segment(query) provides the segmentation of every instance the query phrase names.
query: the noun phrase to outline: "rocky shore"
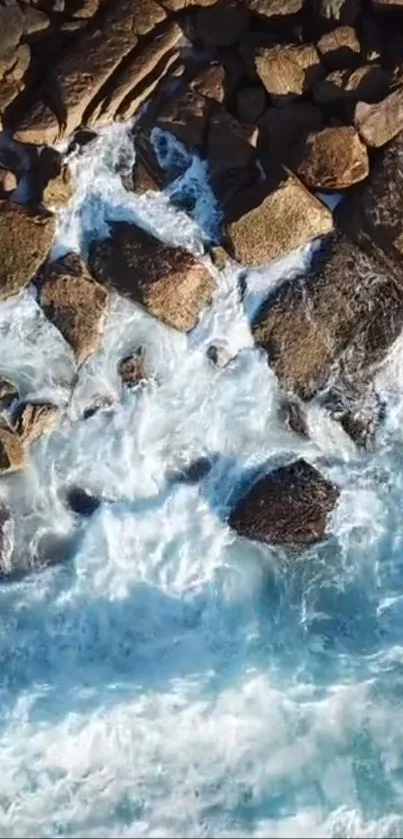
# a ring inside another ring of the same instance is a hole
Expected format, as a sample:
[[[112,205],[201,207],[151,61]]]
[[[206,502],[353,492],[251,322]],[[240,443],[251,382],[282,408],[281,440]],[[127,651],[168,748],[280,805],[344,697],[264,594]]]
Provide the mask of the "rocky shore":
[[[286,423],[301,435],[306,435],[305,411],[310,402],[317,399],[359,447],[373,445],[383,409],[373,379],[403,328],[403,10],[400,0],[137,0],[0,0],[0,301],[16,296],[32,284],[43,312],[73,350],[78,370],[100,347],[111,294],[120,293],[171,328],[187,333],[197,324],[201,312],[211,305],[215,288],[214,272],[234,263],[246,270],[261,267],[317,240],[321,241],[308,274],[282,283],[269,292],[250,326],[256,346],[264,351],[284,396]],[[171,187],[195,154],[207,162],[211,187],[221,213],[218,235],[206,245],[206,259],[164,243],[135,223],[113,221],[107,239],[91,241],[87,254],[68,253],[54,260],[50,257],[58,211],[75,193],[68,157],[96,141],[98,132],[112,121],[130,121],[136,155],[130,179],[124,178],[125,189],[139,193]],[[259,478],[230,513],[229,525],[242,536],[277,544],[304,545],[323,537],[340,491],[307,462],[298,460]],[[63,411],[56,405],[23,401],[14,382],[0,376],[0,478],[25,467],[34,441],[56,428]],[[140,346],[118,364],[123,388],[147,386],[147,360]],[[12,552],[11,511],[0,501],[0,564],[6,569]],[[170,135],[189,152],[163,166],[155,141]],[[70,496],[79,497],[80,488],[69,489]]]

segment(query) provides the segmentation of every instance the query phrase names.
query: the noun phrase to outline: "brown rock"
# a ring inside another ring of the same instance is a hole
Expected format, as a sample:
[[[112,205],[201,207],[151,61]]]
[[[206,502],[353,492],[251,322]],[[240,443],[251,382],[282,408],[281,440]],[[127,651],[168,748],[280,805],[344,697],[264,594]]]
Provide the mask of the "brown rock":
[[[197,75],[190,83],[191,88],[195,90],[198,94],[202,95],[221,103],[225,100],[225,68],[220,64],[213,64],[208,67]]]
[[[272,48],[260,48],[255,55],[255,68],[265,88],[278,104],[284,104],[310,90],[323,75],[323,70],[319,55],[314,45],[307,44],[299,46],[292,45],[286,46],[276,46]]]
[[[16,4],[11,6],[0,7],[0,29],[1,33],[0,46],[0,66],[3,59],[12,54],[20,42],[23,35],[24,19],[23,15],[19,6]]]
[[[75,18],[82,19],[86,20],[94,17],[99,9],[101,0],[81,0],[80,7],[74,11],[73,16]]]
[[[158,96],[158,88],[170,79],[176,78],[183,74],[185,69],[183,64],[179,61],[181,49],[179,45],[165,52],[154,71],[148,76],[139,85],[132,89],[121,105],[116,116],[117,119],[124,121],[132,118],[152,95]]]
[[[329,127],[319,132],[311,133],[304,142],[302,151],[298,155],[300,162],[296,171],[303,182],[311,189],[338,190],[349,187],[359,182],[367,177],[369,172],[369,163],[367,149],[352,126]]]
[[[137,157],[132,170],[132,185],[133,191],[139,194],[142,194],[147,191],[159,191],[160,187],[157,181],[140,160]]]
[[[74,188],[69,165],[63,165],[59,174],[54,178],[49,181],[44,190],[43,197],[43,203],[50,208],[60,208],[66,205],[72,197],[74,192]]]
[[[3,200],[0,204],[0,238],[2,245],[2,257],[0,263],[0,300],[18,293],[26,287],[33,278],[47,256],[52,244],[55,228],[54,216],[37,213],[24,206]]]
[[[229,46],[238,42],[248,27],[249,19],[249,14],[245,6],[236,0],[221,0],[221,2],[210,8],[202,8],[198,10],[196,17],[196,29],[198,37],[207,45],[220,46]]]
[[[263,113],[266,107],[266,96],[264,88],[258,85],[249,85],[240,89],[237,94],[237,113],[241,122],[251,123],[255,123]]]
[[[8,62],[9,66],[3,77],[0,81],[0,115],[13,102],[24,88],[25,84],[24,76],[30,64],[31,52],[28,44],[20,44],[12,54],[12,59]]]
[[[107,292],[91,277],[85,264],[78,255],[71,253],[48,266],[45,276],[45,280],[40,289],[39,302],[49,320],[53,323],[73,349],[79,365],[83,364],[99,347],[102,335],[102,330],[107,311],[108,297]]]
[[[340,380],[344,389],[346,380],[353,384],[356,391],[360,392],[384,358],[403,327],[403,290],[397,285],[392,273],[344,237],[333,237],[307,276],[298,280],[294,279],[284,282],[272,292],[256,316],[252,329],[256,343],[266,351],[269,364],[273,367],[281,385],[285,390],[293,392],[303,400],[308,400],[324,389]]]
[[[49,435],[58,423],[60,419],[61,411],[59,407],[48,403],[31,403],[27,402],[22,404],[19,413],[17,422],[16,431],[23,446],[30,446],[41,437]]]
[[[0,166],[0,193],[1,197],[8,197],[7,194],[13,192],[17,185],[17,179],[15,173],[11,171]]]
[[[228,225],[227,247],[230,254],[238,262],[245,266],[260,265],[283,256],[305,245],[312,240],[331,231],[333,226],[332,214],[320,201],[310,194],[298,179],[290,173],[286,173],[275,189],[270,189],[265,182],[259,184],[242,197],[232,208],[232,217]]]
[[[0,379],[0,408],[3,409],[8,407],[14,400],[19,398],[18,388],[16,386],[13,382],[5,377],[1,376]]]
[[[188,331],[194,326],[202,309],[210,303],[215,285],[213,279],[203,264],[182,248],[175,248],[162,243],[153,236],[135,225],[124,222],[112,222],[110,226],[111,234],[109,239],[92,243],[90,251],[90,264],[98,278],[142,306],[151,314],[168,325],[181,331]]]
[[[42,33],[50,27],[50,21],[48,16],[44,12],[29,5],[25,5],[23,11],[24,20],[23,25],[24,36],[27,38],[37,35],[38,33]]]
[[[337,487],[325,478],[312,466],[302,458],[288,465],[278,468],[261,478],[257,482],[238,503],[229,518],[229,524],[239,535],[262,542],[280,545],[306,545],[322,539],[326,534],[329,516],[336,504],[340,493]]]
[[[172,11],[176,12],[188,7],[196,6],[207,7],[215,4],[218,0],[160,0],[162,6],[168,11]]]
[[[304,0],[244,0],[245,4],[250,11],[263,17],[280,19],[285,16],[296,14],[302,10],[304,6]]]
[[[361,100],[368,102],[376,102],[383,98],[388,92],[389,80],[389,74],[378,65],[374,64],[361,67],[353,71],[346,70],[342,71],[335,71],[316,84],[313,93],[314,100],[321,105],[335,105],[349,103],[355,103]]]
[[[212,102],[191,89],[187,89],[181,96],[170,100],[158,114],[157,124],[161,129],[168,130],[189,148],[201,148],[205,142]]]
[[[330,70],[341,70],[351,68],[355,68],[360,62],[360,45],[354,28],[350,26],[341,26],[332,31],[324,34],[317,44],[317,49],[325,66]]]
[[[133,388],[148,381],[145,362],[145,354],[143,348],[140,348],[120,362],[118,370],[123,385],[129,388]]]
[[[259,132],[258,151],[259,157],[267,174],[270,174],[278,168],[280,164],[291,166],[295,159],[295,150],[311,132],[319,130],[324,127],[324,118],[321,110],[317,107],[308,102],[296,102],[291,104],[286,108],[280,109],[272,107],[267,109],[259,121]]]
[[[241,125],[222,106],[212,110],[209,127],[207,146],[207,157],[209,162],[211,182],[215,193],[219,199],[225,203],[231,200],[234,194],[259,176],[256,166],[256,152],[252,145],[246,140],[244,131]]]
[[[26,456],[24,447],[18,435],[8,428],[4,426],[0,426],[0,475],[9,472],[15,471],[24,467],[26,462]]]
[[[399,134],[403,129],[403,88],[399,88],[378,104],[368,104],[364,102],[358,102],[355,109],[354,118],[354,123],[356,128],[364,142],[369,146],[375,148],[379,148],[387,143]]]

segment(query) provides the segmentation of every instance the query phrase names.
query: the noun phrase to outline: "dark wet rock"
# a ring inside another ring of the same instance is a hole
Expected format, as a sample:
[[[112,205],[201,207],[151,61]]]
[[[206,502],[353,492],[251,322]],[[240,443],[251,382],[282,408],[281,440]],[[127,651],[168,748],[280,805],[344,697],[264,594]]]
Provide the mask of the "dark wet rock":
[[[0,274],[0,300],[21,292],[34,277],[36,273],[46,258],[51,247],[55,230],[55,221],[53,215],[37,212],[24,206],[4,200],[0,202],[0,233],[1,249]]]
[[[360,53],[361,47],[355,29],[350,26],[341,26],[323,35],[321,39],[317,42],[317,48],[324,64],[330,70],[340,70],[357,67],[360,62]]]
[[[70,253],[48,266],[39,291],[39,303],[48,318],[58,329],[74,351],[78,364],[84,363],[90,355],[97,351],[101,341],[103,325],[106,317],[108,304],[108,293],[90,274],[86,265],[78,255]]]
[[[296,168],[297,174],[308,187],[314,190],[341,190],[349,187],[365,179],[369,173],[369,161],[366,147],[355,130],[352,126],[325,127],[322,131],[310,133],[297,152],[299,162]]]
[[[217,344],[211,344],[207,350],[207,357],[212,363],[215,367],[223,368],[227,366],[233,360],[234,356],[227,347]]]
[[[202,309],[210,303],[215,285],[212,277],[205,266],[183,248],[166,245],[149,233],[133,224],[122,222],[111,222],[110,227],[110,238],[94,242],[90,247],[89,264],[100,281],[117,290],[145,308],[148,312],[168,325],[181,331],[188,331],[194,326]]]
[[[256,343],[265,350],[283,388],[294,393],[304,400],[309,400],[332,382],[349,380],[361,393],[403,328],[403,291],[389,271],[385,271],[382,264],[367,255],[344,237],[334,236],[323,250],[307,277],[285,281],[269,297],[257,315],[252,328]]]
[[[197,483],[207,476],[212,469],[213,463],[212,459],[207,457],[200,457],[188,464],[175,470],[170,471],[167,475],[167,483],[173,483],[188,484],[192,485]]]
[[[140,348],[135,351],[123,359],[119,364],[118,371],[123,385],[128,388],[133,388],[148,381],[148,378],[145,361],[145,353],[143,348]]]
[[[98,135],[96,131],[91,129],[85,128],[78,128],[74,133],[69,142],[67,152],[69,154],[74,151],[76,152],[80,152],[85,149],[88,145],[97,139]]]
[[[19,436],[10,428],[0,424],[0,475],[18,470],[24,467],[26,462],[26,450]]]
[[[198,37],[207,45],[218,46],[229,46],[238,42],[248,27],[249,19],[249,14],[247,8],[236,0],[223,0],[210,8],[199,9],[196,16],[196,29]]]
[[[299,436],[305,438],[309,437],[305,412],[303,404],[296,400],[287,398],[283,398],[279,407],[280,413],[280,417],[284,422],[287,428]]]
[[[303,45],[279,45],[269,48],[259,48],[255,54],[255,65],[256,71],[267,91],[277,104],[286,104],[309,91],[324,74],[323,67],[318,52],[313,44],[305,44]]]
[[[325,538],[330,513],[333,511],[339,496],[339,490],[335,485],[326,479],[313,466],[301,459],[286,466],[278,468],[261,478],[238,503],[229,518],[230,527],[243,537],[271,544],[289,546],[306,545]]]
[[[6,377],[0,376],[0,409],[4,409],[10,406],[13,401],[19,398],[19,394],[17,386],[10,380]]]
[[[100,411],[109,411],[113,410],[114,406],[114,401],[112,397],[108,395],[98,395],[89,406],[84,409],[83,414],[83,419],[87,420],[91,418]]]
[[[148,191],[160,191],[160,186],[157,179],[152,174],[144,165],[141,160],[137,157],[133,166],[132,173],[132,178],[131,189],[138,194],[142,194]],[[126,184],[124,185],[128,188]]]
[[[318,104],[324,106],[335,106],[356,104],[360,100],[372,103],[380,100],[387,95],[389,86],[389,73],[377,64],[369,64],[352,71],[346,70],[334,71],[316,84],[313,93],[314,101]]]
[[[30,446],[40,438],[51,434],[60,421],[61,413],[61,409],[53,404],[49,403],[36,403],[26,402],[21,404],[18,413],[15,430],[24,446]]]
[[[316,106],[306,101],[292,103],[286,108],[279,109],[274,107],[268,108],[259,120],[258,154],[266,173],[270,174],[282,165],[291,166],[295,161],[295,150],[311,132],[321,130],[325,126],[323,112]]]
[[[320,201],[310,194],[298,179],[290,173],[285,175],[274,189],[267,186],[265,182],[259,184],[232,206],[232,215],[229,219],[227,235],[227,249],[231,256],[238,262],[245,266],[260,265],[286,255],[316,238],[331,231],[333,227],[332,214]]]
[[[374,442],[377,431],[385,417],[385,404],[376,391],[372,383],[367,388],[355,389],[351,382],[343,380],[338,387],[332,388],[325,394],[324,406],[334,419],[338,421],[346,433],[358,447],[369,448]]]
[[[367,145],[374,148],[378,148],[386,144],[396,137],[403,129],[403,88],[399,88],[393,92],[383,100],[376,104],[369,104],[365,102],[358,102],[355,109],[354,118],[354,124],[362,139]]]
[[[91,517],[99,508],[102,501],[85,488],[74,486],[69,489],[66,493],[66,505],[76,514],[85,517]]]
[[[189,149],[202,148],[206,140],[212,101],[189,88],[180,95],[170,100],[158,113],[157,124],[160,128],[170,132]]]
[[[240,88],[237,94],[237,113],[241,122],[254,123],[261,117],[266,108],[267,100],[264,88],[258,85],[249,85]]]
[[[208,131],[207,152],[211,181],[214,192],[219,200],[226,204],[232,199],[234,195],[246,186],[259,178],[259,172],[256,166],[256,151],[245,137],[245,133],[241,124],[222,107],[218,106],[212,110]]]

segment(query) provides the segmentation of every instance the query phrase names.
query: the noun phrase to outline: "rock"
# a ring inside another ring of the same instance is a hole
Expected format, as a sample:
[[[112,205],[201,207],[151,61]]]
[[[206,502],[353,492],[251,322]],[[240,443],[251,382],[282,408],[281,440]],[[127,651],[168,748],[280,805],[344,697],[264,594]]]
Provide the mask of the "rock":
[[[167,11],[172,12],[170,11],[176,12],[186,8],[196,6],[207,7],[215,4],[218,0],[160,0],[161,4]]]
[[[354,118],[354,124],[362,139],[367,145],[373,148],[378,148],[389,142],[403,130],[403,88],[399,88],[393,92],[383,100],[377,104],[368,104],[364,102],[358,102],[355,109]]]
[[[67,164],[62,165],[60,173],[55,177],[48,181],[43,193],[43,202],[47,207],[57,209],[65,206],[70,200],[74,194],[74,190],[70,168]]]
[[[24,37],[29,38],[45,31],[50,27],[50,20],[46,13],[29,5],[25,5],[23,12],[23,16],[24,20],[23,25]]]
[[[16,99],[25,86],[25,80],[24,78],[30,64],[31,56],[31,51],[28,44],[20,44],[12,54],[8,68],[0,82],[0,114],[4,112],[9,105]],[[0,61],[0,67],[2,62]]]
[[[73,14],[73,18],[82,19],[86,20],[95,17],[96,13],[97,13],[100,6],[101,0],[81,0],[80,6]]]
[[[136,158],[132,172],[132,190],[138,194],[143,194],[148,191],[160,191],[160,186],[157,180],[153,175],[144,165],[140,159]]]
[[[284,398],[279,407],[279,413],[287,428],[299,436],[305,439],[309,438],[307,423],[305,412],[302,404],[296,400]]]
[[[281,181],[274,189],[270,189],[265,182],[259,184],[242,197],[232,208],[232,216],[229,220],[227,235],[227,248],[231,256],[239,263],[246,266],[259,265],[286,255],[305,245],[312,240],[331,231],[333,226],[332,214],[320,201],[310,194],[298,179],[291,173],[286,173]]]
[[[116,118],[122,121],[130,119],[138,113],[140,109],[150,98],[153,94],[157,99],[161,87],[162,96],[167,89],[172,81],[175,86],[175,80],[181,76],[185,71],[184,63],[179,61],[181,50],[179,43],[178,46],[164,52],[163,56],[154,71],[149,74],[141,83],[133,88],[120,106]]]
[[[24,467],[26,462],[26,455],[24,447],[18,435],[9,428],[0,425],[0,475],[20,469]]]
[[[390,268],[397,270],[397,278],[400,283],[403,254],[403,169],[402,165],[403,147],[403,136],[401,132],[385,149],[377,163],[373,166],[368,180],[361,191],[351,198],[343,209],[344,225],[354,240],[371,254],[376,253],[378,257],[387,261]]]
[[[209,66],[195,77],[190,83],[190,87],[195,90],[198,94],[214,100],[220,103],[224,102],[225,94],[225,88],[226,76],[224,67],[220,64],[214,64]]]
[[[332,22],[337,21],[342,24],[353,25],[359,16],[362,8],[362,4],[361,0],[317,0],[317,8],[319,16],[323,19]]]
[[[11,558],[14,542],[14,523],[9,510],[4,503],[0,501],[0,573],[3,574],[9,571]]]
[[[169,101],[159,112],[156,124],[162,129],[169,131],[188,148],[202,148],[206,140],[209,118],[212,105],[212,101],[188,88],[183,94]]]
[[[389,74],[378,65],[374,64],[361,67],[353,71],[346,70],[340,71],[335,71],[316,84],[313,93],[314,100],[320,105],[333,105],[354,104],[360,100],[367,102],[377,102],[387,94],[389,85]]]
[[[361,393],[403,328],[403,292],[397,284],[391,272],[383,268],[381,263],[367,255],[345,237],[335,236],[325,246],[306,277],[284,282],[272,292],[254,319],[252,330],[256,344],[264,349],[283,389],[305,400],[309,400],[332,384],[342,381],[341,390],[345,389],[346,380],[356,393]]]
[[[299,162],[296,172],[303,182],[310,188],[314,190],[340,190],[350,187],[366,178],[369,173],[369,161],[366,147],[355,130],[352,126],[328,127],[321,131],[310,134],[304,142],[302,151],[298,155]]]
[[[200,457],[182,466],[182,467],[168,472],[166,476],[167,483],[175,483],[191,485],[196,484],[209,474],[213,465],[212,459],[205,457]]]
[[[248,27],[249,19],[249,14],[245,6],[236,0],[223,0],[214,6],[199,9],[196,16],[196,31],[198,36],[206,45],[221,46],[229,46],[238,42]]]
[[[14,172],[11,171],[0,166],[0,196],[4,198],[5,197],[9,197],[9,193],[13,192],[17,185],[17,178]]]
[[[20,292],[29,284],[46,258],[52,245],[55,229],[55,221],[53,216],[33,211],[24,206],[4,200],[0,202],[0,238],[2,245],[2,257],[0,263],[0,299],[4,299]]]
[[[111,286],[145,308],[149,313],[168,325],[181,331],[188,331],[194,326],[202,309],[210,303],[215,286],[214,280],[203,264],[182,248],[169,246],[161,242],[149,233],[133,224],[122,222],[111,222],[110,227],[110,238],[94,242],[90,249],[89,263],[100,280]]]
[[[272,18],[282,18],[291,15],[295,15],[303,9],[306,0],[244,0],[245,4],[250,11],[263,17]]]
[[[123,385],[129,388],[133,388],[148,381],[148,376],[146,370],[144,349],[140,348],[125,358],[119,363],[118,370]]]
[[[61,333],[72,348],[78,364],[82,364],[99,348],[102,336],[103,325],[107,314],[108,295],[105,289],[94,280],[85,264],[78,255],[70,253],[48,266],[39,291],[39,303],[47,317]]]
[[[401,9],[403,4],[402,0],[372,0],[374,9],[381,12],[393,12]]]
[[[382,31],[376,17],[367,15],[361,20],[360,35],[361,48],[363,57],[366,62],[379,61],[383,54],[383,40]]]
[[[291,167],[295,160],[295,150],[311,132],[318,131],[324,127],[324,118],[320,108],[306,101],[292,103],[286,108],[279,109],[272,107],[267,109],[259,121],[258,155],[267,174],[271,174],[282,164]]]
[[[238,503],[229,518],[229,526],[243,537],[272,544],[288,546],[307,545],[325,537],[329,516],[336,504],[340,494],[338,488],[331,482],[326,479],[312,466],[303,459],[299,459],[288,465],[278,468],[261,478],[257,482]]]
[[[61,412],[60,408],[50,403],[34,403],[24,402],[21,406],[19,411],[15,430],[18,435],[23,446],[30,446],[41,437],[49,435],[54,429],[60,420]]]
[[[80,487],[73,486],[66,492],[66,504],[74,513],[85,517],[90,517],[100,508],[101,500],[95,496],[87,489]]]
[[[207,155],[213,189],[218,199],[227,204],[238,191],[258,177],[258,171],[256,167],[256,152],[252,145],[246,140],[242,126],[222,106],[212,109],[208,132],[207,149]]]
[[[251,123],[255,123],[263,113],[266,107],[266,95],[263,87],[256,85],[248,85],[240,89],[237,94],[237,113],[241,122]]]
[[[114,410],[114,399],[111,395],[103,394],[97,395],[92,403],[84,409],[83,414],[83,419],[87,420],[91,418],[100,411],[109,411],[109,412]]]
[[[3,409],[9,407],[13,401],[19,398],[18,388],[16,386],[12,381],[5,377],[1,376],[0,379],[0,409]]]
[[[21,10],[18,4],[10,6],[0,7],[0,29],[1,33],[0,46],[0,71],[2,67],[3,60],[8,58],[8,56],[12,55],[22,38],[24,26],[24,18]]]
[[[308,44],[298,46],[294,45],[284,46],[280,45],[270,48],[259,48],[255,55],[255,65],[256,71],[268,93],[272,96],[277,104],[286,104],[291,100],[300,96],[310,90],[323,75],[323,70],[319,55],[314,45]]]
[[[330,70],[340,70],[357,67],[360,62],[360,54],[361,48],[354,28],[350,26],[341,26],[332,31],[325,34],[322,37],[317,43],[317,50],[325,66]]]

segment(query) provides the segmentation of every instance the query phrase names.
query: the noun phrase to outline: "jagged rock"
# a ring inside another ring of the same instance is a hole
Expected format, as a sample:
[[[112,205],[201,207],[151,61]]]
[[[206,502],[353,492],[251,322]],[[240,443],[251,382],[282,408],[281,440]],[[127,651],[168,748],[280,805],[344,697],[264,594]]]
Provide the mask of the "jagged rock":
[[[261,478],[257,482],[238,503],[229,518],[230,527],[243,537],[272,544],[289,546],[306,545],[317,541],[325,537],[330,513],[334,508],[339,497],[339,490],[333,483],[326,479],[312,466],[302,458],[288,465],[278,468]]]
[[[255,65],[256,71],[267,91],[279,105],[286,104],[310,90],[323,75],[323,69],[318,52],[313,44],[305,44],[303,45],[278,45],[274,47],[258,49],[255,54]]]
[[[144,104],[153,94],[156,98],[159,94],[160,86],[169,85],[169,81],[171,81],[183,74],[185,70],[184,64],[179,61],[181,50],[179,43],[177,46],[165,52],[154,71],[129,93],[120,106],[116,118],[122,121],[130,119],[137,114],[140,109]]]
[[[181,331],[188,331],[194,326],[202,309],[210,303],[215,285],[212,277],[203,264],[182,248],[166,245],[144,230],[133,224],[122,222],[111,222],[110,227],[110,238],[94,242],[90,247],[89,263],[98,278],[145,308],[148,312],[168,325]]]
[[[144,349],[140,348],[125,358],[119,363],[118,370],[123,385],[129,388],[133,388],[148,381],[148,377],[145,362],[145,356]]]
[[[192,485],[197,483],[209,474],[213,466],[213,462],[211,458],[205,457],[202,456],[176,469],[171,470],[167,473],[166,478],[167,483],[176,483]]]
[[[245,4],[250,11],[250,12],[269,18],[281,18],[288,15],[295,15],[303,9],[305,0],[244,0]]]
[[[54,144],[60,136],[70,135],[77,127],[91,116],[94,100],[119,65],[136,45],[140,36],[147,33],[165,18],[166,13],[160,5],[151,0],[114,0],[106,6],[97,28],[87,28],[68,44],[57,61],[53,71],[53,101],[57,111],[57,115],[42,101],[37,102],[28,111],[15,133],[15,137],[22,142]]]
[[[12,381],[5,377],[1,376],[0,379],[0,408],[3,409],[8,407],[14,400],[19,398],[18,388],[16,386]]]
[[[255,318],[252,329],[256,343],[266,351],[269,364],[273,367],[283,389],[292,392],[304,400],[308,400],[341,377],[359,393],[382,361],[403,327],[403,292],[391,273],[346,238],[336,236],[327,244],[308,276],[284,282],[270,295]]]
[[[255,123],[263,113],[267,105],[265,92],[263,87],[256,85],[248,85],[240,89],[237,94],[237,113],[241,122],[251,123]]]
[[[74,190],[70,168],[67,164],[64,164],[56,177],[49,180],[43,192],[43,203],[50,208],[60,208],[66,205],[73,196]]]
[[[316,106],[304,101],[292,103],[286,108],[279,109],[272,107],[266,110],[259,122],[258,154],[266,173],[270,174],[282,164],[290,166],[295,162],[295,150],[311,132],[318,131],[324,127],[324,118],[321,110]]]
[[[11,171],[0,166],[0,197],[2,198],[9,197],[9,193],[13,192],[17,185],[17,178],[14,172]]]
[[[330,70],[340,70],[357,67],[360,62],[360,55],[361,47],[355,29],[350,26],[341,26],[330,32],[323,35],[321,39],[317,42],[317,49],[325,66]]]
[[[252,145],[246,140],[244,131],[240,123],[222,107],[212,108],[208,131],[207,148],[207,155],[213,189],[218,199],[227,204],[237,192],[249,183],[257,179],[259,175],[256,165],[256,152]]]
[[[224,67],[220,64],[214,64],[209,66],[198,74],[190,83],[191,88],[195,90],[199,94],[216,101],[222,103],[225,97],[225,90],[226,76]]]
[[[347,70],[335,71],[316,84],[313,93],[314,100],[320,105],[333,105],[354,104],[360,100],[367,102],[377,102],[387,94],[389,85],[389,74],[377,64],[371,64],[359,68],[353,71]]]
[[[108,295],[105,289],[93,279],[83,261],[78,255],[71,253],[48,266],[39,291],[39,303],[48,318],[60,332],[73,349],[79,365],[83,364],[99,347],[108,304]]]
[[[190,149],[203,147],[206,137],[211,109],[214,102],[190,89],[186,89],[181,95],[170,100],[158,113],[157,124],[160,128],[169,131],[181,142]]]
[[[249,19],[249,14],[245,6],[236,0],[223,0],[210,8],[202,8],[198,10],[196,17],[196,29],[198,37],[207,45],[220,46],[229,46],[238,42],[248,27]]]
[[[9,569],[14,540],[14,523],[9,510],[1,500],[0,502],[0,573],[4,573]]]
[[[32,211],[27,207],[3,200],[0,204],[0,235],[2,255],[0,263],[0,300],[18,293],[28,285],[46,258],[51,247],[55,230],[55,221],[53,216]]]
[[[15,430],[23,446],[30,446],[41,437],[49,435],[54,429],[60,420],[61,412],[60,408],[50,403],[35,403],[25,402],[21,406],[19,411]]]
[[[24,467],[26,462],[26,454],[25,449],[18,435],[10,428],[4,426],[0,426],[0,475],[20,469]]]
[[[361,137],[367,145],[374,148],[378,148],[389,142],[403,130],[403,88],[399,88],[393,92],[383,100],[377,104],[368,104],[364,102],[358,102],[355,109],[354,118],[354,124]]]
[[[264,181],[240,197],[239,201],[235,202],[231,210],[232,215],[229,219],[227,241],[227,248],[231,256],[238,262],[245,266],[260,265],[285,255],[305,245],[315,238],[331,231],[333,226],[332,215],[325,205],[308,192],[296,177],[289,172],[274,189],[268,188]]]
[[[83,419],[88,420],[100,411],[112,411],[114,408],[114,398],[110,395],[104,394],[100,394],[95,397],[92,403],[85,408],[83,412]]]
[[[299,164],[296,170],[299,177],[310,189],[337,190],[347,188],[361,181],[367,177],[369,172],[369,161],[366,147],[355,130],[352,126],[328,127],[321,131],[310,134],[304,142],[302,150],[298,154]]]

